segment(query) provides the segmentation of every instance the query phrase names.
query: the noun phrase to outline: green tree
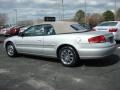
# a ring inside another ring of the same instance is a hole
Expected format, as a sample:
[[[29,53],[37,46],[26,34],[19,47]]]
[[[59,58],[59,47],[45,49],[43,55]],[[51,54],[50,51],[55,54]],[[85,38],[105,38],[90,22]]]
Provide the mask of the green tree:
[[[114,13],[113,12],[108,10],[109,11],[104,12],[103,15],[104,21],[114,21],[115,17]]]
[[[85,22],[84,18],[85,20],[85,12],[81,10],[78,10],[75,15],[74,20],[80,23],[84,23]]]
[[[116,13],[116,20],[120,20],[120,8],[119,8]]]

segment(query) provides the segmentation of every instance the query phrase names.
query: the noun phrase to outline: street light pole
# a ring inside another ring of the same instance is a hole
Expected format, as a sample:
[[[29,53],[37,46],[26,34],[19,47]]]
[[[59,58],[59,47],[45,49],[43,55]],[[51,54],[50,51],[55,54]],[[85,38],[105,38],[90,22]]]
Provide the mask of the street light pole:
[[[62,19],[64,22],[64,1],[62,0]]]
[[[115,0],[115,20],[117,20],[116,11],[117,13],[117,1]]]
[[[58,16],[59,20],[62,20],[61,9],[61,0],[58,0]]]
[[[86,0],[84,2],[85,14],[85,23],[87,23],[86,14],[87,9],[86,6],[87,2],[86,4]]]
[[[17,9],[14,9],[15,13],[16,17],[15,15],[16,23],[16,27],[17,25],[17,20],[18,22],[17,18],[18,14],[17,16]]]

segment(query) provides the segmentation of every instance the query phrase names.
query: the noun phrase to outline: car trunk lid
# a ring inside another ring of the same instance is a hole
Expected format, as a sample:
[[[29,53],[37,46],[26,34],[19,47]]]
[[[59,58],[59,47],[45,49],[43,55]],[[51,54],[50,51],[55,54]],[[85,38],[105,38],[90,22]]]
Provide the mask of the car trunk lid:
[[[82,34],[81,37],[82,38],[81,41],[84,42],[89,43],[89,41],[90,39],[95,40],[96,43],[103,43],[107,42],[112,43],[114,42],[114,38],[113,33],[108,32],[96,31],[92,31],[90,32],[85,32],[80,34]],[[83,37],[84,37],[84,38],[83,39]],[[98,41],[97,42],[97,40],[98,40]],[[105,41],[102,41],[103,40]]]

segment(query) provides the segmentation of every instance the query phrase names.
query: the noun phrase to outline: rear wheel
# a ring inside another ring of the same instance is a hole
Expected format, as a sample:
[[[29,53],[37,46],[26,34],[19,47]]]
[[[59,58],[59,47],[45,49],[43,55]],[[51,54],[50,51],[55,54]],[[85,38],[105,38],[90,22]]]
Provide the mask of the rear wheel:
[[[75,49],[73,47],[69,46],[64,46],[66,47],[62,47],[59,52],[59,57],[61,61],[61,63],[65,66],[75,66],[78,62],[79,58],[77,53]]]
[[[6,51],[8,55],[8,56],[13,57],[17,56],[17,52],[13,43],[8,43],[6,46]]]

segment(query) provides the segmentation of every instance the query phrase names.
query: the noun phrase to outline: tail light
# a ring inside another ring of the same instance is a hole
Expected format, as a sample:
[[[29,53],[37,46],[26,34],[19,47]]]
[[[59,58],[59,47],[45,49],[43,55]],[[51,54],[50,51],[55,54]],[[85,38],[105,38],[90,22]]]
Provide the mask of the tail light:
[[[100,36],[98,36],[90,38],[88,40],[89,43],[101,43],[106,42],[106,40],[104,36],[102,35]]]
[[[109,32],[115,32],[119,31],[115,28],[111,28],[113,29],[109,29]]]

